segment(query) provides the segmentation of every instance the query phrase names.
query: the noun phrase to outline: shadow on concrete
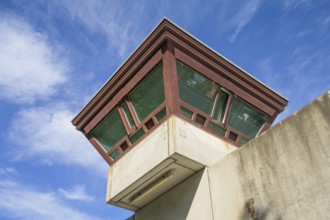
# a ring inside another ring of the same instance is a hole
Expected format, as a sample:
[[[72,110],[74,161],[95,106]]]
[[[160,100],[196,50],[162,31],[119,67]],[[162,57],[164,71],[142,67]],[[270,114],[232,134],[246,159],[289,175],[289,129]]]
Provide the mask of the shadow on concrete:
[[[153,201],[138,211],[136,213],[134,220],[156,219],[159,220],[169,220],[167,219],[176,220],[187,219],[189,214],[192,210],[191,206],[192,206],[194,200],[203,175],[203,169],[181,183]]]

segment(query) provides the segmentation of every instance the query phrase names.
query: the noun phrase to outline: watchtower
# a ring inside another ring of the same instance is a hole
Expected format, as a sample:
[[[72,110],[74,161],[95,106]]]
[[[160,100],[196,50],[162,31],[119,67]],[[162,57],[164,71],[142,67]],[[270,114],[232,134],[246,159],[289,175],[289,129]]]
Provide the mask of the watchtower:
[[[72,121],[78,130],[82,132],[99,153],[110,166],[108,179],[107,202],[131,210],[139,209],[203,168],[212,165],[228,154],[257,136],[269,128],[279,113],[283,111],[287,104],[287,100],[254,78],[243,70],[178,27],[165,18],[152,32],[138,48],[112,76],[92,99]]]

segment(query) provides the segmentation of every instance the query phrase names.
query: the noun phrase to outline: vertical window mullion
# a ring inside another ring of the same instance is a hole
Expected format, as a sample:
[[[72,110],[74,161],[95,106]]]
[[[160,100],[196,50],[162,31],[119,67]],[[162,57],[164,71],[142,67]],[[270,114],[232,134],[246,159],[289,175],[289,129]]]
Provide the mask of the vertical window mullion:
[[[225,112],[223,119],[223,124],[224,122],[225,127],[227,127],[230,113],[233,102],[234,95],[231,93],[230,92]]]
[[[216,95],[215,100],[213,104],[212,113],[211,111],[211,116],[213,119],[214,113],[215,111],[218,103],[219,97],[221,90],[221,88],[219,87]]]
[[[136,127],[138,127],[138,126],[140,122],[133,106],[130,100],[128,99],[126,102],[128,106],[130,112],[132,116]]]
[[[118,111],[122,121],[123,121],[124,126],[127,133],[128,134],[130,134],[131,130],[131,128],[129,124],[128,120],[122,107],[120,105],[118,108]]]
[[[136,125],[135,123],[132,115],[133,115],[128,106],[127,100],[125,100],[122,104],[121,106],[125,115],[126,118],[128,122],[128,124],[131,129],[135,127],[133,126],[137,126]]]

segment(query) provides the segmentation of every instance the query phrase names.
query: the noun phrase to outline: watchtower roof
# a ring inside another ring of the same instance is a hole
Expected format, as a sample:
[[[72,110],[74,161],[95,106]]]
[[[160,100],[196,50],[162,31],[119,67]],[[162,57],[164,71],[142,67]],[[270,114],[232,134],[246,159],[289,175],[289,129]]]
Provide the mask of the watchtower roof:
[[[73,125],[87,137],[91,143],[111,166],[170,117],[174,115],[191,124],[237,147],[242,145],[269,128],[279,113],[283,111],[288,102],[288,100],[256,79],[251,75],[189,34],[169,20],[164,18],[160,23],[96,94],[91,100],[72,121]]]

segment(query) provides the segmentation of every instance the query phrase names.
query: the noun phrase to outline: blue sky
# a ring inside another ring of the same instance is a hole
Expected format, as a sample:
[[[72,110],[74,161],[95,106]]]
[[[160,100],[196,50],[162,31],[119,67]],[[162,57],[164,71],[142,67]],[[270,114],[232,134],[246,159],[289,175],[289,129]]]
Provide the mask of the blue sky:
[[[50,1],[1,0],[0,5],[0,202],[0,219],[125,219],[133,213],[104,204],[108,166],[85,139],[71,124],[71,120],[160,21],[165,16],[217,51],[290,100],[285,112],[278,117],[278,121],[290,115],[325,92],[330,88],[330,1],[324,0],[313,1],[309,0],[195,1],[101,1],[59,0]]]

